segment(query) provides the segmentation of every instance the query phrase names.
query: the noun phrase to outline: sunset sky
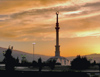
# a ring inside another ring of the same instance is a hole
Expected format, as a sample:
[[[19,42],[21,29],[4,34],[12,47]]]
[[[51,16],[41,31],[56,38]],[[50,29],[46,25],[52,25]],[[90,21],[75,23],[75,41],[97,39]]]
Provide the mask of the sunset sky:
[[[36,43],[34,47],[34,53],[37,54],[45,55],[49,56],[53,56],[55,55],[56,35],[55,27],[56,25],[56,11],[59,11],[59,15],[60,37],[60,48],[61,56],[67,57],[69,56],[84,55],[96,53],[100,53],[100,0],[0,0],[0,47],[2,47],[6,48],[10,45],[14,47],[15,50],[19,50],[30,53],[33,53],[33,47],[32,43],[34,42]]]

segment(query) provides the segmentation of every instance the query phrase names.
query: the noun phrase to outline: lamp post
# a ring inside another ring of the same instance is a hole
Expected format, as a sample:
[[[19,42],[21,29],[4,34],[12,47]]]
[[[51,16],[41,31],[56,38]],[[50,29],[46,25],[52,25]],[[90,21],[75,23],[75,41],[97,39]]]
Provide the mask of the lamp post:
[[[34,45],[37,43],[32,43],[33,45],[33,62],[34,60]]]

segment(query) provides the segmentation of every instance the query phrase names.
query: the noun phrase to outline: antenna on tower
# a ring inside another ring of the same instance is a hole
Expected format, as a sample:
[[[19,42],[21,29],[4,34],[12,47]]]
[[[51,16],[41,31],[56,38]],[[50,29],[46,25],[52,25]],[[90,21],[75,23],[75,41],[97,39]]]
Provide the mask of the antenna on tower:
[[[59,11],[56,12],[57,18],[56,26],[60,25],[59,24],[58,21],[58,17]]]
[[[56,13],[58,16],[59,12],[59,11],[57,11]]]

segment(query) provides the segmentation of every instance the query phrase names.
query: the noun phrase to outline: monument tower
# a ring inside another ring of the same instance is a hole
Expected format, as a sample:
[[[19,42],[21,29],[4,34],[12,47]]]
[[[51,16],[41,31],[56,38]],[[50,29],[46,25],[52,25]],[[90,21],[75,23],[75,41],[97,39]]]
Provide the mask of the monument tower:
[[[56,28],[56,43],[55,50],[56,48],[55,55],[56,56],[60,56],[60,51],[59,38],[59,29],[60,29],[58,21],[58,16],[59,12],[56,13],[57,17],[56,25],[55,30]]]
[[[57,15],[56,20],[56,28],[55,26],[56,32],[56,41],[55,52],[55,56],[48,59],[47,62],[51,60],[56,60],[56,63],[59,58],[61,64],[61,66],[63,61],[65,66],[66,65],[66,61],[71,62],[69,60],[64,57],[60,56],[60,51],[59,38],[59,32],[60,26],[59,28],[58,18],[59,12],[56,12],[56,17]]]

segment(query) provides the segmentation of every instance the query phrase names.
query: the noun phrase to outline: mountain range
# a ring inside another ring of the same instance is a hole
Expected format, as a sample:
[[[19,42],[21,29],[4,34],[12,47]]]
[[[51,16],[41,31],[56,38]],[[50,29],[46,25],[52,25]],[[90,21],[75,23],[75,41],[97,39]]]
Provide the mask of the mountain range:
[[[16,58],[18,57],[21,62],[22,56],[25,56],[27,60],[27,61],[32,62],[34,57],[34,60],[38,61],[36,60],[39,60],[37,59],[41,57],[43,62],[44,61],[45,61],[51,57],[52,56],[48,56],[36,54],[33,54],[35,55],[21,51],[17,50],[12,50],[12,55],[15,59]],[[4,51],[8,50],[7,49],[7,48],[0,47],[0,61],[2,61],[4,59],[3,52]]]
[[[38,58],[40,58],[41,57],[43,62],[44,61],[45,61],[51,57],[53,56],[48,56],[36,54],[32,55],[34,54],[27,53],[22,51],[17,50],[13,50],[12,55],[15,59],[16,58],[18,57],[21,62],[21,60],[23,55],[26,57],[27,61],[32,62],[34,57],[34,61],[35,59],[37,62]],[[90,58],[93,63],[94,59],[97,63],[100,63],[100,54],[95,54],[97,53],[93,54],[87,55],[82,55],[84,56],[88,57],[86,58],[90,60]],[[4,50],[5,52],[7,50],[7,48],[0,47],[0,60],[1,62],[4,58],[3,53]],[[69,60],[71,61],[77,56],[72,56],[70,57],[65,57]]]

